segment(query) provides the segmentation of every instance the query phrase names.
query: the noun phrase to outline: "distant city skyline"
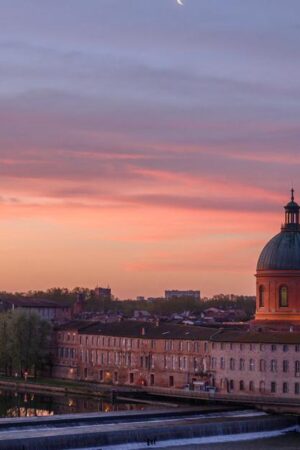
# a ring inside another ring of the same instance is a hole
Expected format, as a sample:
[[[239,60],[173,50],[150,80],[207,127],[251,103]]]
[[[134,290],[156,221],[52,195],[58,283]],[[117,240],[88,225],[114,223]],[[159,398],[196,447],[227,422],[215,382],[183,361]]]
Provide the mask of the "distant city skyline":
[[[173,0],[146,1],[136,0],[71,0],[56,2],[32,0],[2,0],[0,22],[0,215],[0,290],[19,291],[63,287],[110,285],[117,297],[158,296],[167,289],[200,289],[203,297],[219,293],[255,294],[255,263],[265,242],[279,230],[284,217],[282,207],[288,201],[290,187],[294,184],[296,201],[300,201],[299,166],[300,72],[300,2],[295,0],[252,1],[226,0],[186,0],[183,8]]]

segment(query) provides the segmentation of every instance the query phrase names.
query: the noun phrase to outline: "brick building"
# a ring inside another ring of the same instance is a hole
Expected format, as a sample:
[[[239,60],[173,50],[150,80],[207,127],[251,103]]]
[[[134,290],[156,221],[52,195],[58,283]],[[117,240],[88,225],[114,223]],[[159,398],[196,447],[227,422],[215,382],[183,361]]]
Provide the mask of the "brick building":
[[[158,325],[133,322],[123,322],[111,324],[80,322],[76,321],[60,326],[56,333],[57,338],[54,377],[91,381],[108,384],[186,388],[193,389],[197,386],[215,386],[218,392],[237,395],[251,395],[283,397],[287,398],[300,397],[300,342],[298,333],[285,333],[229,330],[176,325]]]
[[[210,372],[219,392],[236,395],[268,396],[273,395],[279,398],[300,398],[300,335],[296,333],[258,332],[245,332],[225,331],[219,333],[209,345],[210,363]]]
[[[195,381],[204,380],[208,383],[210,382],[209,371],[208,340],[217,331],[213,329],[166,324],[155,324],[129,321],[111,324],[75,322],[59,327],[56,333],[56,358],[53,376],[118,384],[151,385],[182,388]]]
[[[292,198],[285,208],[285,223],[280,231],[264,248],[259,258],[257,268],[257,307],[256,320],[241,329],[229,328],[216,328],[137,322],[123,322],[111,324],[80,322],[71,322],[59,327],[56,332],[56,350],[54,375],[58,377],[124,385],[155,386],[162,388],[194,389],[214,386],[217,391],[226,395],[243,396],[247,395],[263,397],[270,396],[286,399],[300,399],[300,241],[299,206],[294,200],[294,194],[292,190]]]

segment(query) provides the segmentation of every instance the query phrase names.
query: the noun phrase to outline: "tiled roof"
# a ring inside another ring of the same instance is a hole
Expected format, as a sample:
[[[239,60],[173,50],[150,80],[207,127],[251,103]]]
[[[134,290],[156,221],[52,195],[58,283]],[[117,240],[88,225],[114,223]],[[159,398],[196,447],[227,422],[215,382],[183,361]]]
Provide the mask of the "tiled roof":
[[[200,340],[216,342],[257,343],[300,344],[300,333],[293,332],[289,333],[271,332],[263,332],[240,330],[220,329],[204,327],[169,324],[162,323],[158,325],[150,323],[131,321],[127,321],[111,323],[106,323],[78,320],[59,326],[57,330],[71,330],[76,331],[80,334],[91,335],[100,335],[116,337],[140,338],[149,339],[166,339],[189,340]]]
[[[224,330],[215,335],[211,340],[215,342],[257,343],[267,343],[290,344],[300,344],[300,333],[294,332],[284,332],[286,333],[271,331],[258,332],[256,331],[238,331]]]
[[[118,337],[138,337],[148,339],[168,339],[191,340],[208,340],[210,336],[216,333],[216,329],[204,327],[186,326],[182,325],[168,324],[163,323],[158,325],[151,323],[132,321],[125,321],[121,322],[109,323],[106,324],[98,322],[89,323],[84,325],[81,323],[76,323],[63,325],[58,329],[70,329],[70,326],[77,329],[80,334],[113,336]]]

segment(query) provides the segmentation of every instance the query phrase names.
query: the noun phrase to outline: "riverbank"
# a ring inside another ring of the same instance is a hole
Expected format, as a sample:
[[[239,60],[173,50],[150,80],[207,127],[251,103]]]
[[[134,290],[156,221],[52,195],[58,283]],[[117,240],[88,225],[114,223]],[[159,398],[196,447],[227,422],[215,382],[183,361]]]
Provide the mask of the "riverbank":
[[[142,389],[108,385],[85,382],[86,381],[72,381],[47,378],[29,379],[26,381],[20,378],[0,377],[0,388],[13,389],[17,391],[25,390],[63,394],[69,394],[84,395],[100,397],[104,397],[111,396],[113,392],[115,395],[122,394],[135,394],[139,392],[142,393]]]
[[[68,396],[73,395],[85,399],[90,398],[115,403],[116,401],[126,403],[133,403],[147,406],[160,407],[177,408],[179,405],[173,400],[161,399],[153,399],[141,390],[143,389],[138,389],[128,387],[99,384],[82,381],[73,381],[43,378],[37,379],[30,379],[26,380],[6,377],[0,377],[0,389],[5,390],[10,390],[19,393],[24,393],[28,392],[54,396]],[[219,410],[225,410],[220,405]]]

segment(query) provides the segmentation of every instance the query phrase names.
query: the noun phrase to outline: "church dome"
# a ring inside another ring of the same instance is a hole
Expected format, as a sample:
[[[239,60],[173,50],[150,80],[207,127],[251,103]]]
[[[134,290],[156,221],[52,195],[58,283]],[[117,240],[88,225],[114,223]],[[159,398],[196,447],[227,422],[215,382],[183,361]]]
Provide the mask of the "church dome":
[[[285,327],[289,324],[300,324],[300,232],[299,213],[300,207],[294,200],[294,190],[292,189],[291,201],[284,207],[285,211],[285,222],[281,228],[281,232],[272,238],[263,249],[258,260],[256,278],[256,310],[255,321],[260,324],[268,320],[268,324],[275,323]]]
[[[270,240],[263,249],[258,260],[257,267],[257,271],[264,270],[300,270],[300,231],[285,231],[283,230]]]
[[[273,237],[266,245],[262,251],[258,260],[257,267],[257,271],[274,270],[300,270],[300,236],[299,213],[300,207],[294,200],[294,190],[292,189],[291,201],[285,206],[285,222],[280,233]]]

